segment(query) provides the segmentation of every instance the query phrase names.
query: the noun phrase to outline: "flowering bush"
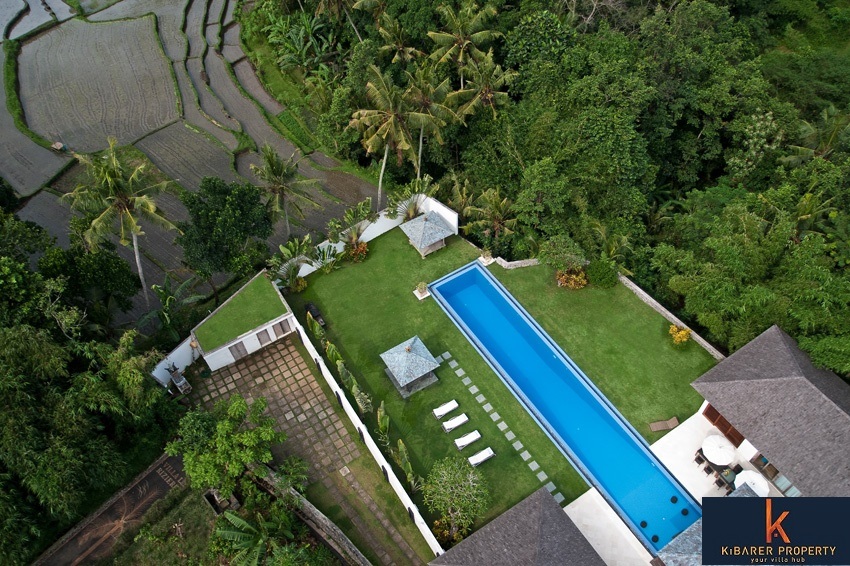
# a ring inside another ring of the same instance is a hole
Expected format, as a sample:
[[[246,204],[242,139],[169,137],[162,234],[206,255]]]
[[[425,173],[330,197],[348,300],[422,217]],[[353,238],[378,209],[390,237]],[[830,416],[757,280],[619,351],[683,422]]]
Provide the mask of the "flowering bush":
[[[366,257],[368,253],[368,244],[365,242],[358,242],[355,244],[349,246],[347,252],[348,256],[353,263],[359,263],[363,261]]]
[[[679,345],[685,343],[690,339],[691,331],[690,329],[673,325],[669,326],[669,333],[673,340],[674,345]]]
[[[565,287],[574,290],[580,289],[586,286],[588,282],[585,274],[583,270],[560,270],[556,272],[556,279],[558,287]]]
[[[289,290],[293,293],[299,293],[303,291],[307,288],[307,282],[305,278],[301,277],[296,277],[293,283],[290,285]]]

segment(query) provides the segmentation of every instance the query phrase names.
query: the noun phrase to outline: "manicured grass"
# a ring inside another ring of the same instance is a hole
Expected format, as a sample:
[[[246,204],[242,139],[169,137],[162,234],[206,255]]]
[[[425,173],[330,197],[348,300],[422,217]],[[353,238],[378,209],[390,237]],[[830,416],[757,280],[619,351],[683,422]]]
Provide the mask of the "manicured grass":
[[[689,384],[717,363],[704,349],[692,341],[680,346],[674,346],[668,332],[670,323],[642,302],[622,284],[610,289],[585,288],[576,292],[557,287],[552,270],[544,266],[507,270],[491,264],[491,271],[641,434],[651,443],[665,434],[650,432],[648,423],[676,416],[681,420],[690,416],[699,408],[702,398]]]
[[[372,397],[375,408],[383,400],[391,421],[391,446],[401,437],[407,445],[415,472],[424,477],[438,459],[459,454],[452,440],[477,428],[483,439],[467,449],[464,456],[490,445],[498,456],[479,467],[487,482],[493,500],[482,523],[495,517],[543,485],[493,421],[447,363],[437,370],[439,382],[403,401],[387,378],[379,354],[417,334],[435,356],[448,350],[518,438],[569,502],[588,488],[578,474],[433,300],[418,301],[412,292],[419,281],[430,282],[477,257],[479,251],[458,237],[450,239],[447,247],[422,260],[399,229],[370,242],[370,255],[363,264],[345,266],[336,272],[310,276],[308,290],[289,299],[295,313],[301,315],[304,301],[314,301],[323,310],[328,338],[335,343],[362,386]],[[445,434],[431,412],[433,408],[451,399],[457,399],[470,421],[449,434]],[[428,520],[436,518],[429,515],[417,493],[415,499]],[[375,430],[374,414],[364,417],[370,429]]]
[[[256,277],[237,293],[195,331],[201,346],[206,352],[210,352],[243,334],[287,312],[286,308],[273,284],[265,275],[261,274]]]

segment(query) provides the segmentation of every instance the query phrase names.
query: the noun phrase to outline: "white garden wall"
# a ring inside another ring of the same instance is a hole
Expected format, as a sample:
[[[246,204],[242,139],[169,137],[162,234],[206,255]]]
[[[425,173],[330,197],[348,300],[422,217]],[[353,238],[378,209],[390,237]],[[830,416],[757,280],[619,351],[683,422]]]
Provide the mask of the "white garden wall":
[[[198,358],[199,353],[193,350],[190,344],[193,338],[191,335],[183,341],[158,364],[151,373],[158,383],[164,387],[168,387],[171,376],[168,368],[172,363],[181,371],[185,370],[192,363]]]

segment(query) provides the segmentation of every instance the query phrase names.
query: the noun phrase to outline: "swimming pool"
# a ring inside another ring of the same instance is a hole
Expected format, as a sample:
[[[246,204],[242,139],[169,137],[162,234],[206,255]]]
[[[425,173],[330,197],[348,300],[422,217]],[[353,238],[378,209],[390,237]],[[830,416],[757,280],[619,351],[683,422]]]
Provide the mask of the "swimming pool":
[[[432,283],[429,288],[437,301],[541,426],[590,483],[598,489],[653,554],[700,517],[701,511],[698,505],[654,456],[643,439],[574,363],[510,294],[479,262],[475,261]]]

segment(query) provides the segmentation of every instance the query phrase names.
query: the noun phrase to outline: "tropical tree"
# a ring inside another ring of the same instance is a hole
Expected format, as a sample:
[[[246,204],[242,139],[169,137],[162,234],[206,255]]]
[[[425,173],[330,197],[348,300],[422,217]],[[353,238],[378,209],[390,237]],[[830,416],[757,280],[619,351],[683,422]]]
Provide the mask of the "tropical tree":
[[[382,73],[377,66],[371,64],[368,71],[370,79],[366,86],[368,100],[372,107],[355,111],[348,126],[362,132],[362,143],[368,154],[374,154],[383,149],[384,151],[379,178],[377,208],[380,210],[383,181],[389,150],[393,150],[397,157],[397,164],[401,165],[403,156],[407,155],[412,162],[416,162],[408,121],[409,112],[404,94],[401,88],[394,84],[391,77]]]
[[[792,154],[781,159],[783,163],[794,166],[799,165],[815,157],[828,158],[840,144],[850,142],[850,112],[841,112],[831,105],[821,111],[818,121],[814,123],[802,120],[800,126],[799,137],[800,145],[789,145]]]
[[[416,127],[417,123],[419,127],[419,140],[416,164],[417,178],[421,178],[422,153],[424,137],[426,132],[442,145],[441,129],[446,125],[457,118],[454,112],[447,104],[447,98],[451,91],[450,83],[448,78],[438,82],[434,66],[426,64],[418,65],[413,75],[407,71],[408,87],[405,93],[405,98],[412,111],[411,116],[411,126]]]
[[[421,210],[421,206],[425,198],[433,196],[440,186],[432,184],[432,180],[430,176],[426,174],[422,179],[418,178],[413,180],[407,184],[399,191],[391,195],[387,209],[387,215],[391,218],[402,216],[405,221],[411,220],[420,214]]]
[[[467,234],[471,231],[479,231],[487,237],[491,237],[496,242],[501,236],[512,234],[518,221],[514,215],[513,202],[506,197],[502,197],[498,189],[489,189],[477,197],[474,205],[468,206],[463,213],[472,220],[465,225],[464,230]]]
[[[344,14],[355,33],[360,43],[364,42],[350,15],[349,8],[352,4],[351,0],[318,0],[316,7],[316,15],[321,15],[326,13],[338,20],[342,14]]]
[[[453,61],[457,67],[460,78],[460,88],[465,89],[464,76],[464,71],[470,60],[477,60],[485,55],[479,47],[503,35],[498,32],[486,29],[487,21],[496,15],[497,11],[492,5],[486,5],[480,10],[473,0],[465,0],[457,12],[449,5],[441,5],[437,9],[444,22],[444,31],[436,32],[428,32],[428,36],[436,43],[436,50],[432,53],[431,58],[441,63]]]
[[[75,154],[76,158],[85,166],[89,181],[80,185],[62,198],[70,201],[72,208],[81,212],[91,221],[83,236],[90,247],[107,238],[117,222],[119,226],[119,241],[123,246],[132,242],[137,267],[147,307],[150,308],[150,299],[143,271],[137,237],[144,234],[141,222],[147,222],[167,230],[175,229],[174,225],[158,212],[155,197],[170,188],[168,181],[148,185],[144,176],[145,164],[129,167],[118,153],[116,138],[108,137],[108,147],[101,156],[94,158],[89,155]]]
[[[333,219],[328,222],[327,229],[329,242],[340,242],[344,241],[347,247],[352,247],[358,244],[363,233],[368,226],[377,219],[377,214],[371,210],[371,199],[367,198],[359,203],[347,209],[344,214],[342,219]]]
[[[231,510],[224,511],[223,517],[227,524],[220,524],[216,530],[216,536],[222,540],[229,542],[236,552],[231,558],[231,563],[243,566],[256,566],[266,563],[266,557],[270,556],[281,544],[285,540],[291,540],[295,537],[292,531],[293,518],[291,512],[281,506],[275,505],[267,518],[258,512],[253,521],[247,521]]]
[[[474,192],[468,178],[459,174],[455,171],[451,171],[448,176],[448,180],[451,184],[451,195],[448,202],[453,209],[459,213],[461,221],[466,221],[465,211],[473,205],[475,200]]]
[[[465,460],[455,457],[449,457],[435,462],[422,489],[425,502],[430,510],[441,515],[447,536],[441,537],[448,541],[456,542],[464,536],[474,521],[486,511],[489,501],[489,494],[481,473]]]
[[[257,178],[264,183],[263,188],[267,193],[267,205],[272,223],[284,218],[286,230],[286,238],[290,237],[290,222],[289,217],[291,213],[300,219],[304,218],[303,206],[306,205],[318,208],[320,206],[305,190],[316,185],[317,181],[313,179],[297,179],[298,169],[298,164],[303,157],[295,161],[295,152],[286,161],[268,144],[264,144],[261,151],[262,165],[251,164],[251,169]]]
[[[204,299],[204,295],[197,294],[187,295],[197,281],[194,277],[190,277],[181,283],[175,286],[170,273],[166,273],[163,285],[153,285],[152,289],[160,301],[160,308],[151,311],[142,316],[137,323],[137,327],[142,328],[155,317],[159,322],[159,328],[165,333],[172,342],[176,343],[180,340],[180,336],[175,319],[186,306],[196,303]]]
[[[408,63],[425,54],[414,47],[407,46],[407,39],[401,24],[391,15],[387,13],[383,13],[380,17],[380,21],[378,31],[385,44],[377,50],[382,54],[393,54],[392,63]]]
[[[459,105],[458,114],[462,116],[474,114],[480,108],[490,109],[495,119],[497,113],[496,108],[507,103],[509,99],[508,94],[502,90],[513,82],[518,75],[516,71],[504,69],[493,61],[493,53],[492,49],[478,60],[472,60],[469,65],[469,80],[465,88],[449,94],[446,103]]]
[[[358,0],[353,4],[353,8],[359,10],[371,12],[376,24],[378,24],[380,18],[384,13],[387,7],[387,0]]]

